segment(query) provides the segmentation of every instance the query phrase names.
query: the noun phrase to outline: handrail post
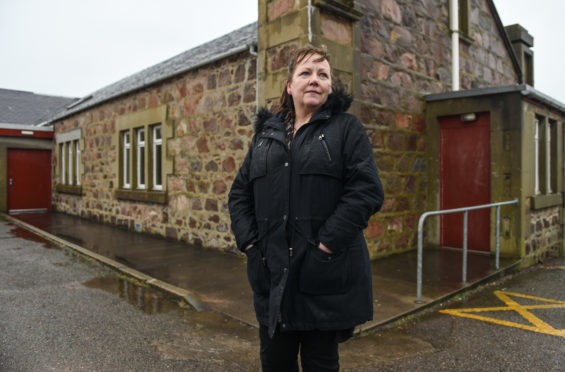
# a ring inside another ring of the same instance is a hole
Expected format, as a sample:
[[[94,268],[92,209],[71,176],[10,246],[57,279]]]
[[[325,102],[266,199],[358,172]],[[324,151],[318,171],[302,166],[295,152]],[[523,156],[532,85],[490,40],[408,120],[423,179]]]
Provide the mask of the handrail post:
[[[453,213],[464,213],[463,230],[463,247],[462,280],[463,284],[466,284],[467,280],[468,226],[468,212],[471,210],[475,210],[496,207],[496,269],[499,269],[500,243],[500,207],[504,205],[518,205],[520,199],[516,198],[510,201],[500,202],[460,208],[432,211],[425,212],[420,217],[418,225],[418,246],[417,269],[417,298],[415,302],[419,304],[423,303],[422,299],[423,265],[423,227],[426,217],[433,215],[439,215]]]
[[[418,249],[417,256],[418,254],[417,261],[417,298],[415,302],[419,304],[423,304],[422,297],[422,284],[423,268],[422,270],[423,262],[422,264],[423,258],[423,227],[424,221],[428,214],[424,213],[420,217],[418,225]]]
[[[462,273],[462,283],[466,285],[467,271],[467,260],[468,238],[468,210],[464,210],[463,229],[463,252]]]
[[[495,255],[495,265],[496,269],[499,269],[499,265],[500,247],[500,206],[499,204],[496,208],[496,234]]]

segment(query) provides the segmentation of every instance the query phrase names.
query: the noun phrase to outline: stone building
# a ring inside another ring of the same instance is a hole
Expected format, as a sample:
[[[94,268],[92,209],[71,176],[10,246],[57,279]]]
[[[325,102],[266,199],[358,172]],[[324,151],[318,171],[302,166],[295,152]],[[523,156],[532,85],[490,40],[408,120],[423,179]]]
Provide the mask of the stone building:
[[[252,125],[256,107],[257,65],[256,61],[257,25],[252,24],[211,42],[204,44],[97,91],[77,102],[52,120],[55,130],[55,143],[53,165],[53,209],[140,231],[210,247],[230,250],[235,246],[230,232],[227,205],[227,193],[253,133]],[[69,157],[76,163],[69,168]]]
[[[531,40],[521,43],[520,32],[506,32],[492,0],[459,0],[458,68],[453,67],[449,4],[447,0],[258,0],[258,21],[101,89],[82,99],[51,120],[55,130],[53,165],[53,209],[60,211],[182,241],[230,251],[235,250],[227,208],[227,192],[252,138],[254,115],[258,106],[268,106],[279,97],[286,77],[288,57],[293,50],[307,43],[325,47],[329,51],[336,76],[356,98],[351,111],[362,120],[371,139],[385,189],[386,198],[382,211],[373,216],[365,232],[373,258],[415,249],[418,217],[426,210],[437,209],[437,174],[433,174],[436,154],[429,153],[434,148],[436,129],[430,128],[436,119],[426,115],[426,97],[452,91],[452,77],[463,91],[533,83],[533,74],[524,74],[532,64]],[[508,248],[506,254],[516,256],[527,254],[517,248]],[[518,247],[517,229],[511,231],[512,247]],[[561,124],[564,116],[557,105],[559,114],[552,119]],[[512,192],[510,197],[519,197],[522,206],[527,200]],[[516,219],[511,224],[528,225],[524,221]],[[488,200],[497,201],[499,194],[491,194]],[[433,224],[428,236],[434,237]]]

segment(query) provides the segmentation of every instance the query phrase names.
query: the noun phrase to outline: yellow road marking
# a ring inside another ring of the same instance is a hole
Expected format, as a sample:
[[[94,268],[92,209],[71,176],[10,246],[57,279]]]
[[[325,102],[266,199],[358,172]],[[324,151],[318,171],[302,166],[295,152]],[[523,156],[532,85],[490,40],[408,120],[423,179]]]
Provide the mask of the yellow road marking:
[[[556,329],[551,326],[534,315],[527,310],[542,309],[546,309],[565,308],[565,301],[561,301],[502,291],[496,291],[494,293],[498,298],[506,304],[506,306],[496,307],[458,309],[446,309],[439,312],[450,315],[475,319],[500,325],[522,329],[535,332],[557,336],[561,337],[565,337],[565,329]],[[494,312],[497,311],[515,311],[532,325],[527,325],[488,317],[474,314],[484,312]],[[510,297],[528,299],[548,303],[544,305],[522,305]]]
[[[555,266],[549,265],[547,266],[543,266],[544,268],[553,270],[554,269],[561,270],[565,270],[565,266]]]

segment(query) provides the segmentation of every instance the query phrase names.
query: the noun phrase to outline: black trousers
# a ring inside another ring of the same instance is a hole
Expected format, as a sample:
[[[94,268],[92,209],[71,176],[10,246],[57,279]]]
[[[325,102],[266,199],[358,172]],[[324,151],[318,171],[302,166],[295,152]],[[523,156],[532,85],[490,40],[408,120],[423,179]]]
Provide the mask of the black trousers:
[[[278,327],[272,339],[268,337],[268,327],[261,325],[259,330],[260,336],[260,356],[263,372],[298,372],[298,354],[300,353],[301,364],[303,372],[318,371],[339,371],[338,336],[338,331],[321,331],[317,330],[307,331],[300,331],[280,332]]]

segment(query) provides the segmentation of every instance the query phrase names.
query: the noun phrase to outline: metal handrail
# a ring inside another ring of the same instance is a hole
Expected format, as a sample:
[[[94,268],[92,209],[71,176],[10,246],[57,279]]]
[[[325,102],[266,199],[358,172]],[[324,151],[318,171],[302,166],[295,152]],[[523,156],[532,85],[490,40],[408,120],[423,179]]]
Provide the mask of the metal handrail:
[[[502,202],[466,207],[451,209],[425,212],[420,217],[418,225],[418,250],[417,273],[417,298],[416,303],[423,303],[422,298],[422,280],[423,240],[423,227],[425,219],[429,216],[464,212],[463,227],[463,252],[462,283],[466,285],[467,277],[467,232],[468,213],[469,211],[496,207],[496,269],[499,269],[500,232],[500,206],[518,204],[518,197],[511,201]]]

